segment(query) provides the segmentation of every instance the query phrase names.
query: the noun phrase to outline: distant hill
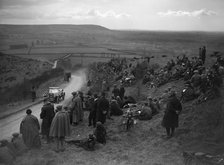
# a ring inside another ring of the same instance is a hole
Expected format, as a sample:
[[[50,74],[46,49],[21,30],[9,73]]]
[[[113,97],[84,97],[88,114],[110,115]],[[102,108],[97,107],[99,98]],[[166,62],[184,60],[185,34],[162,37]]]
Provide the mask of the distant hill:
[[[106,28],[98,25],[70,25],[60,24],[42,25],[15,25],[1,24],[0,27],[0,34],[4,34],[19,33],[25,34],[36,33],[44,33],[63,32],[77,32],[75,31],[84,32],[89,32],[104,31],[108,31],[110,30]]]
[[[111,30],[108,29],[104,27],[96,25],[62,25],[57,24],[55,25],[11,25],[3,24],[1,25],[0,26],[0,49],[7,49],[9,48],[11,44],[26,44],[31,46],[33,44],[43,44],[47,43],[58,44],[68,43],[72,44],[83,43],[102,43],[106,41],[104,40],[108,40],[108,39],[111,34]]]

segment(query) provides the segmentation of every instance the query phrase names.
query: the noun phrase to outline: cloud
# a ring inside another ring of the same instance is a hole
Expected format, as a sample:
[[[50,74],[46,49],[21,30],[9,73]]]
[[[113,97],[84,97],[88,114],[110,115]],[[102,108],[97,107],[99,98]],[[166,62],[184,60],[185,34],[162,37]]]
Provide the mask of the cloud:
[[[65,10],[67,11],[62,10],[47,14],[45,14],[45,18],[49,18],[66,19],[82,19],[99,18],[114,18],[118,19],[121,18],[130,17],[130,15],[126,13],[117,13],[111,10],[109,11],[103,12],[95,9],[89,10],[84,10],[79,9],[75,10]]]
[[[160,12],[156,13],[160,16],[164,16],[162,17],[169,16],[184,16],[195,17],[199,17],[199,18],[203,16],[210,16],[217,15],[218,13],[214,11],[205,9],[199,9],[201,10],[189,11],[180,11],[182,10],[177,11],[169,10],[166,12]]]
[[[130,15],[126,13],[117,13],[111,10],[110,11],[102,12],[98,10],[92,10],[88,12],[89,17],[90,16],[94,16],[104,18],[110,17],[115,18],[131,17],[130,16]]]

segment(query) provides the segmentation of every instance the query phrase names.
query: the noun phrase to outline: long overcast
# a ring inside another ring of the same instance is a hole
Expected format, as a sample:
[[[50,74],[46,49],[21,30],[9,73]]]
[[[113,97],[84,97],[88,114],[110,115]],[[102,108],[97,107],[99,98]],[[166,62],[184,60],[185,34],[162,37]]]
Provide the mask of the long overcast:
[[[162,30],[193,31],[224,31],[224,0],[0,0],[0,23],[3,24],[97,24],[112,29]]]

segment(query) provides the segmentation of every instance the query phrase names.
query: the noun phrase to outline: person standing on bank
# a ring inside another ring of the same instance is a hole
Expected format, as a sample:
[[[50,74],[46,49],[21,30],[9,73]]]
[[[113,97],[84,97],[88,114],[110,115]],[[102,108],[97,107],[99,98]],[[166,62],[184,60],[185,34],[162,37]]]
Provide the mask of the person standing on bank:
[[[119,96],[120,92],[116,85],[114,85],[114,87],[112,91],[114,97],[117,98],[115,97]]]
[[[89,122],[88,126],[92,126],[92,124],[95,128],[96,124],[96,114],[95,103],[95,99],[97,99],[97,95],[95,93],[93,98],[93,96],[90,96],[89,103],[90,109],[88,110],[90,110],[88,118]]]
[[[49,136],[50,134],[50,137],[54,137],[55,138],[57,143],[56,152],[62,151],[63,153],[64,149],[65,151],[64,144],[65,137],[70,135],[70,127],[69,116],[68,112],[63,109],[62,110],[62,105],[58,105],[57,108],[57,112],[51,124]]]
[[[166,129],[168,139],[169,138],[173,136],[175,131],[175,128],[177,128],[179,124],[179,115],[182,110],[182,106],[179,100],[177,99],[175,91],[171,91],[169,97],[167,101],[167,104],[165,112],[162,123],[163,127],[167,128]]]
[[[125,92],[125,89],[123,85],[121,85],[119,91],[119,95],[122,101],[123,101],[124,96]]]
[[[199,59],[202,59],[202,48],[200,46],[199,51]]]
[[[42,119],[41,132],[43,136],[46,136],[47,143],[49,143],[50,139],[49,138],[49,134],[51,123],[55,115],[54,108],[54,107],[50,102],[46,102],[42,108],[41,110],[40,117]]]
[[[204,45],[201,51],[201,59],[204,65],[205,62],[206,56],[206,47]]]
[[[72,122],[73,125],[77,125],[82,119],[81,117],[83,117],[81,113],[82,113],[82,103],[81,99],[78,94],[77,92],[73,92],[73,94],[72,92],[73,96],[71,108]]]
[[[103,125],[106,121],[106,117],[108,112],[109,112],[109,108],[110,107],[109,105],[109,101],[105,98],[105,94],[106,93],[102,92],[101,97],[98,102],[97,109],[97,114],[96,112],[97,120],[98,121],[100,121]]]
[[[36,98],[36,91],[34,86],[32,86],[31,91],[32,102],[34,102]]]
[[[41,143],[39,135],[40,126],[38,120],[35,116],[31,114],[32,112],[29,108],[26,112],[27,115],[25,116],[20,125],[20,132],[22,135],[23,140],[25,144],[29,149],[34,148],[39,148],[41,147]]]

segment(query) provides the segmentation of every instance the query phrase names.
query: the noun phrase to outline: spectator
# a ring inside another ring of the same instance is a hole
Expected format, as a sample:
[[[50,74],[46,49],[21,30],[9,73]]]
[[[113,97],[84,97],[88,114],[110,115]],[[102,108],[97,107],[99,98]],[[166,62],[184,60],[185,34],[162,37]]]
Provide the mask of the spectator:
[[[62,106],[60,105],[57,106],[57,111],[58,111],[53,119],[50,129],[50,136],[56,138],[57,146],[55,151],[57,152],[61,151],[63,152],[65,150],[64,145],[65,136],[69,136],[70,134],[70,130],[69,117],[68,113],[64,110],[62,110]]]
[[[102,92],[101,97],[99,100],[97,107],[97,114],[96,112],[97,121],[100,121],[103,125],[106,121],[106,118],[107,114],[109,111],[109,101],[105,98],[105,94],[106,93]]]
[[[114,98],[112,98],[110,106],[110,115],[113,116],[114,115],[115,116],[119,116],[123,114],[123,111],[121,110],[119,105],[116,99]]]
[[[78,95],[75,91],[73,94],[72,104],[71,107],[72,119],[72,123],[73,125],[77,125],[79,122],[80,121],[84,120],[83,119],[83,114],[82,105],[82,101],[79,95],[79,93]]]
[[[170,94],[167,104],[167,105],[163,119],[162,124],[166,129],[168,139],[174,135],[175,129],[176,128],[178,127],[179,119],[179,115],[182,109],[182,106],[179,100],[178,100],[174,91],[173,90]]]
[[[201,59],[204,65],[205,62],[206,56],[206,47],[204,45],[201,51]]]
[[[49,138],[49,134],[51,123],[53,119],[55,114],[54,110],[54,106],[49,102],[46,102],[42,108],[41,110],[40,117],[42,119],[41,132],[43,136],[46,136],[47,143],[48,143],[50,139]]]
[[[36,117],[31,114],[32,112],[29,108],[26,112],[27,115],[25,116],[20,125],[20,132],[22,135],[22,137],[26,146],[30,149],[33,148],[39,148],[41,147],[41,143],[39,135],[40,126],[38,121],[37,117]]]
[[[114,90],[113,88],[112,92],[115,98],[118,96],[119,96],[120,92],[116,85],[114,85]]]
[[[106,130],[102,124],[101,122],[97,122],[96,124],[96,128],[94,132],[95,138],[96,136],[96,141],[103,144],[106,144]]]
[[[89,121],[89,125],[87,126],[92,126],[92,123],[95,128],[96,122],[96,114],[95,103],[95,99],[97,99],[97,95],[95,93],[94,97],[91,96],[89,103],[90,101],[90,110],[88,119]]]
[[[123,85],[121,85],[119,91],[119,95],[121,100],[123,100],[125,92],[125,89]]]
[[[32,86],[31,92],[32,102],[34,102],[36,98],[36,91],[34,86]]]

